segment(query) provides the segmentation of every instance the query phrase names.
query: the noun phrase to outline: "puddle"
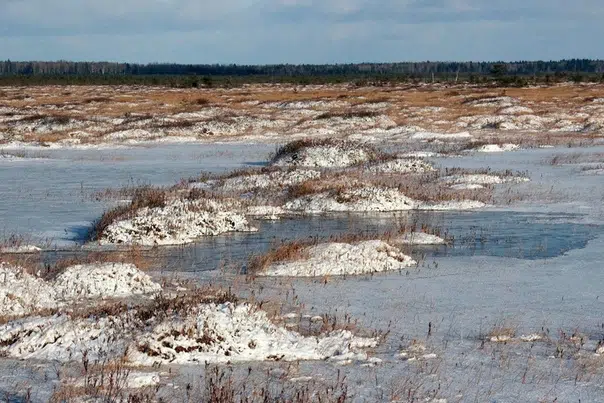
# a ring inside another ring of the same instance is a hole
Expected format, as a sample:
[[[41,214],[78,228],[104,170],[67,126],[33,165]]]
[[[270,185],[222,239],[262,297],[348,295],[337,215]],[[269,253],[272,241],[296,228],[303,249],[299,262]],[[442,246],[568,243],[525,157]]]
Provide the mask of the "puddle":
[[[571,250],[585,247],[589,241],[601,234],[604,229],[600,226],[577,223],[580,215],[562,214],[532,214],[508,212],[402,212],[398,213],[336,215],[287,218],[277,221],[259,221],[255,223],[259,230],[255,233],[235,233],[203,238],[194,244],[160,248],[161,267],[156,268],[166,271],[198,272],[219,269],[230,271],[241,271],[250,256],[263,253],[283,241],[308,238],[326,239],[330,236],[349,232],[373,234],[382,233],[403,224],[428,224],[432,227],[442,229],[442,233],[453,238],[452,244],[447,246],[416,246],[411,250],[414,257],[428,259],[432,257],[457,256],[487,256],[506,257],[531,260],[553,258]],[[61,251],[48,253],[46,257],[48,262],[83,252]]]

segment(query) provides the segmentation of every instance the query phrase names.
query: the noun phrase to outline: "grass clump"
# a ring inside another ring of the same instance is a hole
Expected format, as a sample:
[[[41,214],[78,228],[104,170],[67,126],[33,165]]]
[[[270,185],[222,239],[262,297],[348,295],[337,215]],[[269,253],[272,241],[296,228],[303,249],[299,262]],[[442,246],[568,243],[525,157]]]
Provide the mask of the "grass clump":
[[[132,201],[127,205],[115,207],[107,211],[94,223],[92,228],[89,233],[88,240],[98,240],[102,235],[108,226],[117,221],[131,218],[139,210],[143,208],[162,208],[166,206],[168,195],[166,190],[158,187],[146,186],[134,190]]]

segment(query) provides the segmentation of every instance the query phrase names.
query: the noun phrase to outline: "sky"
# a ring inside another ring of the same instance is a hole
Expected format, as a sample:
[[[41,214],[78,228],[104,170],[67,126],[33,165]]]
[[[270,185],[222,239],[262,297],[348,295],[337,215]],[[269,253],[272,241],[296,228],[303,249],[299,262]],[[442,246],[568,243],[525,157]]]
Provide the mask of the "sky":
[[[73,60],[139,62],[268,64],[279,63],[341,63],[419,61],[483,61],[544,60],[570,58],[604,58],[604,0],[211,0],[0,0],[0,60]]]

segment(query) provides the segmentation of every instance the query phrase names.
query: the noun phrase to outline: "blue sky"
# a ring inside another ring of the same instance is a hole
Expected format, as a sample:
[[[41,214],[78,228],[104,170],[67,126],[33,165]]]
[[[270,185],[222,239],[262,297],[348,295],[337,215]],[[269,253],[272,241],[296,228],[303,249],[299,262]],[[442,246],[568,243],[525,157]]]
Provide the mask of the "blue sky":
[[[0,60],[102,60],[136,62],[219,63],[257,64],[278,63],[329,63],[443,60],[523,60],[576,58],[604,58],[604,0],[279,0],[39,0],[0,0]]]

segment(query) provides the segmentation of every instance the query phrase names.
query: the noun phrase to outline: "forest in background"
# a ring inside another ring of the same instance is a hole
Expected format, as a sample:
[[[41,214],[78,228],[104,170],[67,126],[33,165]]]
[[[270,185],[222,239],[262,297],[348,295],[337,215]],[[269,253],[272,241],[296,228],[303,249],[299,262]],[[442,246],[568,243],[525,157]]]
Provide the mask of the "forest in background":
[[[377,85],[398,82],[453,82],[492,83],[498,85],[522,86],[535,83],[554,83],[562,81],[604,81],[604,60],[569,59],[557,61],[477,62],[412,62],[390,63],[330,64],[317,65],[309,64],[242,65],[228,64],[182,64],[162,63],[140,64],[103,62],[39,61],[0,61],[0,85],[88,84],[161,85],[175,87],[193,87],[234,86],[249,83],[281,83],[314,84],[355,82],[361,85]]]

